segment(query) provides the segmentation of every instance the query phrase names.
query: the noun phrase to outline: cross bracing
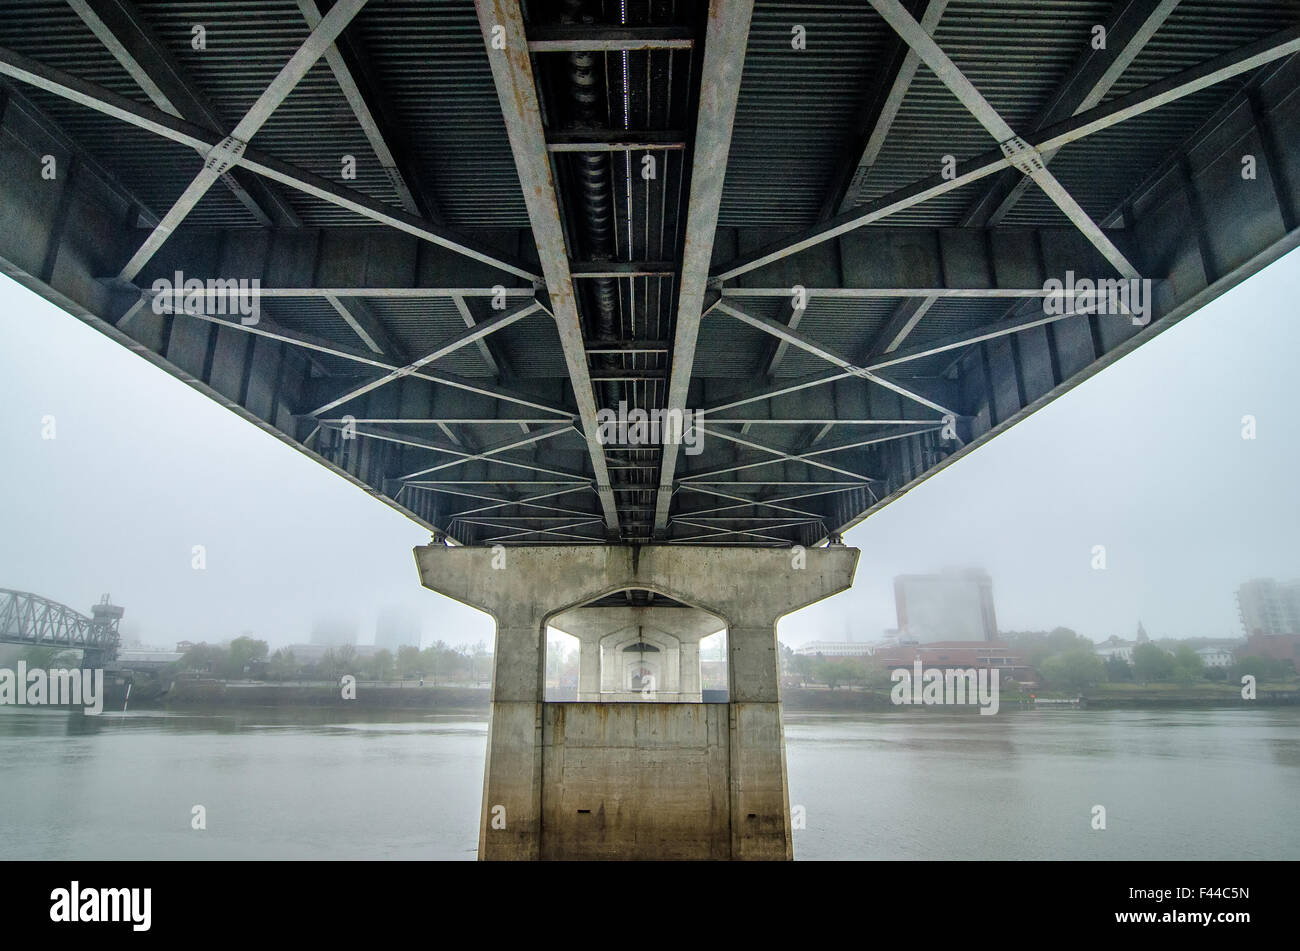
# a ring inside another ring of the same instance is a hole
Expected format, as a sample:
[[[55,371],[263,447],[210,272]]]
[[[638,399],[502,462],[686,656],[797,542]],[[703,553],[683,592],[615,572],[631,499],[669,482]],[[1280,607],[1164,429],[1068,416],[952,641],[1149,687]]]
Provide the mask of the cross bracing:
[[[812,5],[762,2],[411,2],[31,0],[1,3],[0,267],[29,287],[457,544],[640,543],[779,545],[822,544],[1292,248],[1300,198],[1300,12],[1293,3],[1130,0],[1027,4],[1005,0],[867,0]],[[1149,282],[1144,309],[1076,313],[1053,288],[1072,280]],[[690,412],[681,443],[605,438],[603,411]]]

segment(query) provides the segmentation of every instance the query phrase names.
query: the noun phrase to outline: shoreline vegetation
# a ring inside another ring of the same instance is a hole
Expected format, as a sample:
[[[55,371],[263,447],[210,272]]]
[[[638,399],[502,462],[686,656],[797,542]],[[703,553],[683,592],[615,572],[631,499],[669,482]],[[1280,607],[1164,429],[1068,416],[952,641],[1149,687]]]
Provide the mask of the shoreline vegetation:
[[[1242,699],[1240,686],[1214,683],[1188,684],[1169,683],[1131,684],[1112,684],[1106,683],[1075,691],[1002,689],[999,698],[1001,709],[1110,709],[1125,708],[1286,706],[1300,703],[1300,691],[1295,683],[1258,684],[1255,700]],[[787,687],[782,689],[782,701],[787,712],[822,711],[881,710],[894,708],[888,688],[859,688]],[[952,710],[951,706],[897,705],[900,710]]]
[[[357,682],[354,699],[344,700],[339,686],[323,682],[303,683],[179,679],[160,692],[133,690],[128,709],[189,708],[223,708],[243,710],[265,708],[318,708],[325,707],[450,712],[487,712],[491,693],[486,687],[423,684],[411,681]],[[1085,709],[1282,706],[1300,704],[1300,691],[1295,683],[1263,683],[1257,686],[1256,700],[1242,699],[1240,686],[1219,683],[1100,684],[1078,692],[1004,689],[1000,693],[1001,709]],[[950,706],[894,705],[888,689],[864,687],[785,686],[780,693],[786,713],[906,710],[961,710]],[[105,710],[120,710],[124,696],[121,689],[109,691]]]
[[[489,707],[492,657],[485,644],[451,647],[441,641],[422,650],[410,646],[361,656],[351,645],[327,650],[312,660],[296,658],[291,649],[268,650],[267,642],[244,636],[222,645],[195,644],[176,662],[152,670],[112,671],[105,678],[104,710],[211,707],[229,709],[353,708],[485,713]],[[1189,641],[1138,643],[1131,663],[1114,656],[1103,662],[1092,642],[1065,627],[1047,632],[1004,632],[1008,654],[1029,677],[1014,681],[1004,670],[998,693],[999,709],[1143,708],[1284,706],[1300,703],[1300,685],[1292,662],[1253,656],[1239,657],[1230,667],[1206,667]],[[896,706],[949,709],[945,704],[894,704],[892,670],[879,658],[798,654],[781,643],[781,699],[787,712],[885,711]],[[566,702],[574,699],[579,672],[577,650],[548,652],[546,667],[549,701]],[[32,667],[55,667],[68,658],[55,648],[25,648],[20,656]],[[725,683],[726,673],[711,661],[705,679]],[[1243,697],[1243,683],[1254,683],[1254,699]],[[980,709],[975,702],[954,709]]]

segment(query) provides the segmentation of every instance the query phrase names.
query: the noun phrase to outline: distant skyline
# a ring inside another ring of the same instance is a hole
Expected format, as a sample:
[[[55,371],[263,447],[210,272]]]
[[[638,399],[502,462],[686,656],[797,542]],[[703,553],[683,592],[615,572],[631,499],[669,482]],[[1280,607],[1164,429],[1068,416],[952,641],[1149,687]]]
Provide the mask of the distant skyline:
[[[1000,630],[1071,628],[1095,640],[1133,636],[1140,618],[1151,637],[1241,637],[1233,591],[1250,578],[1300,578],[1300,513],[1295,487],[1300,466],[1294,358],[1300,351],[1300,257],[1293,253],[915,489],[844,536],[862,550],[854,589],[781,621],[780,639],[794,646],[814,639],[875,639],[894,626],[893,577],[975,566],[990,573]],[[411,549],[430,540],[424,528],[19,286],[0,276],[0,378],[6,382],[0,429],[0,586],[29,590],[84,611],[106,591],[127,610],[123,629],[149,644],[230,639],[247,630],[276,646],[309,641],[312,622],[332,612],[360,620],[359,640],[369,644],[381,610],[410,610],[420,623],[425,643],[469,644],[494,638],[490,618],[420,587]],[[1094,545],[1106,546],[1106,570],[1092,569]],[[1255,417],[1256,439],[1242,439],[1242,417]],[[193,546],[204,545],[206,569],[193,569]],[[54,417],[56,439],[42,439],[43,418]]]

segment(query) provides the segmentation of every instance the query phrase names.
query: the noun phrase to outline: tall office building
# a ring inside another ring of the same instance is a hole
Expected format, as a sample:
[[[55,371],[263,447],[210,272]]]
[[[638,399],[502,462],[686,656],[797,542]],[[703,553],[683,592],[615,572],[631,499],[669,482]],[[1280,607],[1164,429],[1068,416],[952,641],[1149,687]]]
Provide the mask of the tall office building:
[[[944,641],[996,641],[997,625],[993,603],[991,578],[983,571],[969,570],[927,575],[907,575],[895,577],[894,584],[900,641],[923,644]]]
[[[343,617],[331,617],[327,618],[318,618],[313,622],[310,640],[311,644],[334,647],[346,645],[353,645],[357,644],[358,624],[355,619]]]
[[[380,611],[376,627],[375,644],[377,648],[386,649],[395,654],[402,646],[420,646],[422,635],[419,620],[415,612],[405,607],[390,606]]]
[[[1238,588],[1236,595],[1241,621],[1247,637],[1258,635],[1300,634],[1300,581],[1280,582],[1273,579],[1255,579],[1244,583]]]

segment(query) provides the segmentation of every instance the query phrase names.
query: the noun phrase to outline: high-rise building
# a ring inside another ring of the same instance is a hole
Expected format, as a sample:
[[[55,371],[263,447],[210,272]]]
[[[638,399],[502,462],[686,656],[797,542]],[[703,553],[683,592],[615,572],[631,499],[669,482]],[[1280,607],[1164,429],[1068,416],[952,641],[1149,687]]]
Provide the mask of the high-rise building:
[[[312,644],[324,646],[341,646],[347,644],[355,645],[357,641],[358,625],[355,619],[343,617],[330,617],[328,618],[317,618],[313,623],[310,640]]]
[[[418,617],[415,612],[407,608],[396,606],[390,606],[380,611],[376,627],[375,644],[377,648],[386,649],[395,654],[402,646],[420,646],[422,636]]]
[[[905,575],[894,578],[896,605],[900,641],[923,644],[935,642],[972,641],[996,641],[997,625],[993,603],[991,577],[980,569],[927,575]]]
[[[1241,621],[1247,637],[1264,635],[1300,634],[1300,581],[1280,582],[1273,579],[1255,579],[1244,583],[1238,588],[1236,595]]]

